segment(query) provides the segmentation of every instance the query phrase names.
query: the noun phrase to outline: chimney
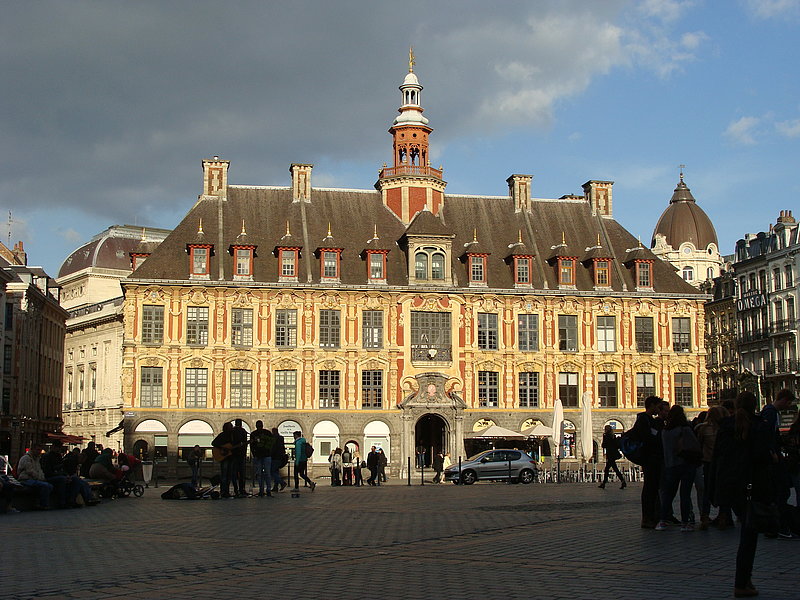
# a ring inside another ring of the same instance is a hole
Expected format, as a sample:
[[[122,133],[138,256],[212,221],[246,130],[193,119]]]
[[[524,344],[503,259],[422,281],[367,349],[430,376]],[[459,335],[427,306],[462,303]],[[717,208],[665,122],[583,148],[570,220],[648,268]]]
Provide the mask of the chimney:
[[[20,265],[27,266],[27,256],[24,250],[22,241],[18,241],[14,246],[12,252],[15,260],[15,264]]]
[[[222,160],[217,156],[215,156],[211,159],[205,159],[202,161],[203,171],[203,195],[208,196],[215,196],[225,198],[227,193],[228,177],[227,177],[230,161]]]
[[[293,202],[302,202],[310,203],[311,199],[311,173],[313,166],[312,164],[306,164],[292,163],[289,169],[292,177],[292,194]]]
[[[532,175],[516,174],[512,174],[507,180],[509,187],[509,194],[513,201],[515,212],[530,211],[531,195],[531,184],[533,177]]]
[[[613,181],[606,181],[590,180],[583,185],[584,194],[591,207],[593,215],[612,217],[612,191]]]

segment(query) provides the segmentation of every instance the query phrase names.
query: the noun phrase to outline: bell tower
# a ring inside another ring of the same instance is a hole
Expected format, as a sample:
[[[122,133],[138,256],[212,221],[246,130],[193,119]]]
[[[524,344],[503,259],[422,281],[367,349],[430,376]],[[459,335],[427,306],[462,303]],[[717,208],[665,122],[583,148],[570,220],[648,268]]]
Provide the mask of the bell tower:
[[[444,191],[446,183],[442,178],[442,169],[435,169],[430,166],[429,153],[429,135],[432,131],[421,105],[421,92],[423,88],[413,70],[415,63],[413,49],[409,49],[409,71],[400,87],[401,95],[401,104],[398,115],[389,130],[393,138],[393,163],[391,167],[385,165],[381,170],[376,187],[381,193],[384,204],[397,215],[403,223],[408,224],[419,211],[426,209],[437,216],[444,202]]]

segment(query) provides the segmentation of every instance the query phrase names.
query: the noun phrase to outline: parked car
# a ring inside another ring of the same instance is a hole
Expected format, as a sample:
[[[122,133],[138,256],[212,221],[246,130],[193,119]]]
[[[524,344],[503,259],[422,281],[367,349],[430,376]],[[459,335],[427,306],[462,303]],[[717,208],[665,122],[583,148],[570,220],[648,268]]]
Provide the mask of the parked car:
[[[512,482],[531,483],[537,477],[537,462],[524,452],[517,450],[494,449],[482,452],[461,462],[460,475],[459,472],[459,465],[455,464],[447,468],[444,473],[444,478],[456,484],[461,483],[469,486],[479,480],[508,480],[510,475]]]

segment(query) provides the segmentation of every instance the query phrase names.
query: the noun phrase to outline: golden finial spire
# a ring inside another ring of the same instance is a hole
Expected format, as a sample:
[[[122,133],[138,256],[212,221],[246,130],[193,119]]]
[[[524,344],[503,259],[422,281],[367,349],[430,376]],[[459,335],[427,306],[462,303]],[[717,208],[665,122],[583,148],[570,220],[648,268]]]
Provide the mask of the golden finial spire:
[[[598,232],[597,237],[597,246],[600,247],[601,245],[600,239],[600,235]]]
[[[291,235],[290,232],[289,222],[287,219],[286,224],[286,229],[285,236],[289,236]]]
[[[643,247],[641,240],[641,235],[638,235],[637,237],[639,246],[640,248]]]
[[[522,243],[521,229],[519,229],[518,232],[518,243]]]
[[[375,224],[374,227],[374,232],[373,239],[378,239],[377,226],[377,224]]]
[[[146,239],[146,229],[144,226],[142,229],[141,240],[139,241],[144,242]]]
[[[409,52],[409,72],[413,72],[413,68],[416,63],[415,58],[413,51],[413,47],[410,47]]]
[[[474,228],[473,231],[473,242],[477,242],[477,228]]]
[[[242,227],[240,235],[246,235],[245,222],[244,218],[242,221]]]
[[[566,245],[565,237],[565,233],[562,229],[562,245]]]
[[[198,234],[202,234],[204,233],[202,223],[202,217],[200,217],[199,221]]]
[[[330,238],[332,237],[331,228],[331,224],[329,221],[328,226],[327,237]]]
[[[680,181],[683,182],[684,173],[683,172],[686,166],[685,164],[681,164],[679,165],[680,173]]]

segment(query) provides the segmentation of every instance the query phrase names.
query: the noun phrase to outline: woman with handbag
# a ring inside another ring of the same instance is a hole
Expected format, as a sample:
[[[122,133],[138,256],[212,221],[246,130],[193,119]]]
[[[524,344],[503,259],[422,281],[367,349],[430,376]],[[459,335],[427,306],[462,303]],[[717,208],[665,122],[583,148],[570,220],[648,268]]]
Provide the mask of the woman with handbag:
[[[743,392],[737,397],[734,417],[725,419],[721,422],[715,445],[712,463],[712,472],[714,484],[713,497],[715,504],[719,505],[723,502],[728,502],[739,519],[741,526],[740,538],[736,561],[734,589],[734,597],[757,597],[758,592],[751,582],[752,571],[759,531],[769,529],[769,525],[764,525],[763,513],[768,512],[771,504],[775,509],[775,526],[777,529],[777,508],[774,504],[775,493],[770,468],[777,458],[771,448],[770,429],[765,420],[755,413],[759,402],[751,392]]]
[[[664,454],[664,484],[661,490],[661,519],[655,529],[661,531],[667,528],[674,498],[679,486],[680,489],[681,532],[694,532],[694,526],[689,522],[692,511],[691,492],[695,477],[696,468],[700,464],[701,454],[699,443],[687,420],[682,406],[674,405],[669,410],[662,435],[662,442]]]

